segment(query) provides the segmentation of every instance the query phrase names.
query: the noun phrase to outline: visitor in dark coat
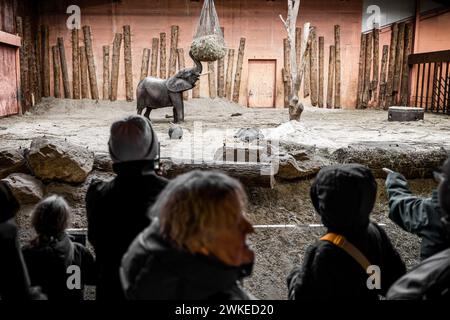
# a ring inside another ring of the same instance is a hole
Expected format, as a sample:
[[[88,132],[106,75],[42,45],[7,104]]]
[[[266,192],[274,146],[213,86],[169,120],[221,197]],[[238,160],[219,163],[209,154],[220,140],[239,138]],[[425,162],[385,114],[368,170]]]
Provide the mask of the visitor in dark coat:
[[[20,301],[45,299],[45,296],[41,294],[39,288],[31,288],[28,272],[22,256],[18,239],[18,228],[14,220],[14,216],[18,211],[20,207],[17,201],[9,188],[4,182],[0,181],[0,300],[13,300]]]
[[[302,266],[294,269],[288,278],[289,298],[296,300],[313,300],[317,299],[330,300],[342,299],[355,300],[376,300],[380,295],[384,295],[392,284],[406,272],[405,266],[397,252],[393,247],[384,230],[375,223],[370,222],[369,216],[374,206],[377,190],[376,182],[369,168],[356,164],[330,166],[320,170],[311,188],[310,194],[314,207],[321,217],[322,222],[327,229],[327,233],[333,233],[344,237],[345,241],[350,242],[368,260],[369,264],[379,266],[381,286],[377,288],[376,283],[370,280],[367,268],[363,267],[356,259],[342,248],[328,241],[320,240],[307,249]],[[368,278],[371,285],[375,285],[374,289],[369,289]]]
[[[109,181],[94,180],[89,187],[86,198],[86,204],[88,223],[88,239],[94,248],[99,269],[99,280],[97,288],[97,299],[125,299],[119,277],[119,267],[123,255],[135,237],[151,223],[147,214],[159,193],[167,185],[167,180],[155,174],[155,161],[158,157],[159,145],[158,140],[149,120],[139,116],[131,116],[113,124],[111,128],[109,143],[109,149],[114,171],[117,175],[113,180]]]
[[[40,286],[47,296],[49,300],[72,301],[78,301],[83,300],[84,284],[95,284],[96,280],[96,270],[94,258],[87,248],[81,244],[72,241],[66,231],[69,224],[70,216],[70,208],[64,199],[59,196],[53,195],[41,201],[36,207],[32,215],[32,224],[37,234],[36,238],[23,248],[23,253],[29,272],[32,285]],[[69,266],[76,266],[77,270],[70,269]]]
[[[121,270],[121,278],[128,299],[151,300],[245,300],[253,298],[241,286],[240,281],[250,275],[254,259],[254,252],[246,245],[246,235],[254,231],[252,226],[243,214],[246,200],[246,195],[240,183],[221,173],[193,171],[173,179],[161,195],[152,210],[153,215],[158,216],[148,228],[138,235],[124,257]]]
[[[387,295],[387,299],[418,300],[436,300],[449,301],[450,297],[450,247],[426,259],[400,279],[391,287]],[[447,239],[450,239],[450,160],[447,160],[440,173],[435,174],[439,181],[438,192],[439,205],[441,209],[441,221],[445,231]]]
[[[437,191],[433,191],[431,198],[422,198],[413,195],[409,188],[406,178],[401,174],[387,169],[383,169],[388,173],[386,181],[386,186],[389,198],[389,208],[390,206],[389,218],[404,230],[417,235],[421,238],[421,248],[420,253],[421,261],[450,247],[450,243],[446,235],[446,231],[441,221],[442,213],[438,201]]]

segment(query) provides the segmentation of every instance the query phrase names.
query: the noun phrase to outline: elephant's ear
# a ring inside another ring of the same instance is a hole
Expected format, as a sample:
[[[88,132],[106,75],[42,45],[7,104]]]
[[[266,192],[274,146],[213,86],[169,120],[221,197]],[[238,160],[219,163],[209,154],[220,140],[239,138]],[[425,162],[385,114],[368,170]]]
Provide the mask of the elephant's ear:
[[[166,84],[169,91],[174,92],[181,92],[186,91],[191,89],[195,86],[194,85],[184,79],[176,77],[172,77],[167,80]]]

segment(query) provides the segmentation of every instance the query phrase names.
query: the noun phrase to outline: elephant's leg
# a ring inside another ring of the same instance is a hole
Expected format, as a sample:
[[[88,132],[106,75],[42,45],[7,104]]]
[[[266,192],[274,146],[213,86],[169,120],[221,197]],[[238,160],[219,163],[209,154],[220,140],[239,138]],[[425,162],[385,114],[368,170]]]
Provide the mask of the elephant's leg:
[[[171,98],[173,106],[174,106],[173,110],[174,116],[174,122],[176,123],[183,122],[184,120],[184,106],[183,102],[182,93],[176,93],[178,94],[172,96]]]
[[[146,109],[146,113],[145,111],[144,117],[148,118],[150,120],[149,116],[152,110],[151,108],[147,107]]]
[[[142,114],[143,108],[138,108],[137,110],[137,114],[140,115]]]

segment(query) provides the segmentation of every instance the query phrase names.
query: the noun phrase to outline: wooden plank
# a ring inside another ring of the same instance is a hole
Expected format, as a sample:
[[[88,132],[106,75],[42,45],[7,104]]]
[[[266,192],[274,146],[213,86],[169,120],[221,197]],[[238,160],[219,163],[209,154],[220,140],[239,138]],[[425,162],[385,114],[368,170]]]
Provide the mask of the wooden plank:
[[[123,28],[124,50],[125,79],[126,99],[128,101],[133,101],[134,97],[133,90],[133,75],[132,60],[131,37],[131,29],[129,25],[125,25]]]
[[[90,89],[92,99],[97,100],[99,99],[99,95],[97,81],[96,68],[94,56],[93,51],[92,39],[90,26],[83,26],[84,41],[85,45],[86,55],[88,66]]]
[[[360,109],[362,108],[362,104],[364,89],[364,76],[365,66],[366,44],[366,37],[364,33],[361,34],[360,47],[359,61],[358,72],[358,78],[357,97],[356,108]]]
[[[382,107],[386,110],[392,105],[393,101],[393,95],[394,77],[396,58],[396,51],[398,32],[398,24],[394,23],[392,26],[391,34],[389,59],[388,70],[386,89],[386,94],[385,105]]]
[[[80,76],[79,53],[79,35],[78,28],[77,30],[76,28],[72,30],[72,74],[73,78],[72,82],[73,86],[73,98],[76,99],[80,99]]]
[[[159,38],[153,38],[152,41],[151,59],[150,76],[155,77],[159,76],[158,75],[157,69],[158,67],[158,63],[159,43]]]
[[[450,61],[450,50],[442,50],[444,51],[439,51],[423,53],[411,54],[408,59],[408,64],[410,65],[424,63],[445,62],[446,62]]]
[[[340,27],[339,25],[335,25],[335,52],[335,97],[334,108],[336,109],[340,109],[341,107],[341,64],[340,43]]]
[[[175,25],[171,26],[171,42],[170,46],[169,67],[169,77],[173,76],[176,72],[177,66],[177,52],[179,37],[179,26]]]
[[[226,75],[225,94],[226,98],[230,100],[232,99],[232,76],[234,65],[234,60],[235,50],[233,49],[229,49],[228,51],[227,70]]]
[[[410,69],[408,63],[408,58],[411,53],[412,48],[413,34],[413,23],[408,23],[405,27],[405,47],[404,52],[402,72],[401,89],[400,98],[402,106],[408,106],[410,102],[409,101],[409,81]],[[450,62],[450,56],[449,59]]]
[[[60,58],[61,66],[62,79],[64,91],[64,96],[67,100],[71,98],[71,92],[70,88],[68,70],[67,66],[67,62],[65,52],[64,41],[62,37],[58,37],[57,40],[57,46],[58,44]]]
[[[49,97],[50,95],[50,56],[49,33],[49,29],[48,25],[43,25],[42,27],[41,25],[42,45],[42,62],[43,64],[42,69],[43,91],[43,96],[45,97]]]
[[[167,64],[166,59],[167,61],[166,54],[166,33],[160,33],[160,78],[162,79],[166,79],[167,77]]]
[[[290,52],[290,48],[289,43],[287,38],[286,37],[283,41],[284,63],[284,71],[283,82],[285,82],[284,99],[284,107],[287,108],[289,107],[289,98],[291,94],[290,90],[291,88],[291,83],[290,85],[291,77]]]
[[[84,99],[90,99],[89,88],[88,71],[86,54],[86,50],[84,46],[80,46],[79,49],[80,65],[81,85],[81,98]]]
[[[122,40],[122,34],[120,33],[116,33],[114,38],[113,47],[113,51],[111,69],[111,75],[110,96],[110,100],[112,101],[116,101],[117,99],[118,83],[119,76],[120,56],[120,51]]]
[[[209,92],[209,96],[211,99],[215,99],[217,96],[217,92],[215,78],[216,80],[215,70],[215,66],[214,62],[208,62],[208,74]]]
[[[238,52],[238,56],[237,60],[235,76],[234,82],[233,95],[233,102],[238,103],[239,103],[240,90],[242,71],[244,58],[245,50],[246,38],[241,38],[240,40],[240,44]]]
[[[403,58],[405,31],[405,23],[400,23],[399,25],[397,45],[396,48],[396,59],[394,75],[393,90],[394,98],[393,96],[393,101],[396,105],[397,103],[397,93],[400,93],[401,78],[403,62]]]
[[[185,69],[185,60],[184,49],[182,48],[178,48],[177,50],[178,62],[179,70]],[[188,100],[189,98],[189,93],[190,92],[187,91],[183,92],[183,98],[184,100]]]
[[[13,34],[7,33],[3,31],[0,31],[0,44],[5,44],[10,45],[16,47],[20,47],[21,45],[21,37]]]
[[[110,85],[110,68],[109,64],[110,58],[110,49],[109,45],[102,46],[103,50],[103,87],[102,85],[103,90],[103,100],[108,100],[110,95],[109,91]]]
[[[371,98],[370,96],[371,90],[370,92],[371,86],[371,72],[373,48],[372,46],[373,42],[373,37],[372,33],[368,33],[364,36],[366,36],[366,50],[365,61],[364,82],[364,86],[363,97],[362,101],[361,108],[365,109],[369,106],[369,102]]]
[[[335,48],[334,46],[330,46],[329,55],[328,75],[327,94],[327,108],[333,108],[333,102],[334,98],[333,93],[334,78],[335,58]]]
[[[140,81],[147,77],[148,75],[150,53],[150,49],[144,47],[142,55],[141,70],[140,77]]]
[[[380,31],[377,27],[373,31],[373,66],[371,88],[370,88],[372,99],[374,103],[374,105],[377,105],[378,97],[378,91],[377,93],[379,78],[379,61],[380,63],[379,54],[379,39]]]
[[[54,82],[53,80],[54,88],[54,97],[57,98],[61,98],[60,81],[60,63],[59,50],[58,46],[53,46],[52,48],[53,68],[53,76]]]
[[[318,106],[319,108],[323,108],[324,104],[324,37],[320,35],[319,40],[319,66],[318,73],[319,71],[318,90]]]
[[[386,84],[387,64],[388,60],[389,46],[384,44],[383,49],[381,67],[380,82],[379,91],[378,108],[383,107],[385,102],[386,88]]]
[[[317,106],[318,102],[318,43],[316,31],[316,27],[312,27],[311,34],[311,52],[310,64],[311,62],[310,69],[310,80],[311,98],[311,102],[312,106]]]

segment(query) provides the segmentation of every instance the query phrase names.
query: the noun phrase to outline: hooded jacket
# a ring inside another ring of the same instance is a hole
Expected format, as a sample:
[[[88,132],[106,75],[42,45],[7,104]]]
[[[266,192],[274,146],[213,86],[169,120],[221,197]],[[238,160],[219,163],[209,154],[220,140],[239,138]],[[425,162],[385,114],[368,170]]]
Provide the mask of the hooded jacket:
[[[154,172],[151,161],[134,161],[114,164],[113,168],[117,175],[114,179],[108,182],[94,179],[87,192],[86,199],[86,204],[88,224],[88,239],[95,249],[97,263],[99,270],[99,278],[97,286],[97,300],[108,299],[121,300],[125,298],[121,285],[119,275],[120,262],[124,254],[135,237],[151,223],[147,213],[159,194],[167,184],[167,179],[157,176]]]
[[[404,230],[417,235],[422,239],[421,244],[420,257],[423,260],[450,247],[450,240],[441,221],[442,214],[438,200],[437,191],[433,191],[431,198],[421,198],[413,195],[410,190],[406,178],[398,172],[388,174],[386,181],[386,186],[389,197],[389,208],[390,206],[389,218]]]
[[[83,288],[85,284],[95,284],[96,276],[96,268],[94,259],[91,253],[83,245],[73,242],[65,232],[56,237],[49,239],[40,239],[31,243],[23,248],[23,255],[28,268],[32,285],[39,286],[47,296],[49,300],[72,301],[76,301],[83,300]],[[68,279],[73,273],[68,273],[68,267],[73,265],[79,267],[81,278],[81,289],[69,289],[67,285]]]
[[[328,232],[336,233],[343,236],[364,254],[371,264],[380,267],[381,289],[369,289],[367,283],[369,275],[356,260],[341,248],[327,241],[318,241],[307,249],[302,266],[294,269],[288,277],[289,298],[295,300],[322,299],[326,300],[337,299],[348,299],[375,300],[386,293],[392,283],[406,272],[405,266],[383,229],[370,221],[369,216],[373,208],[376,197],[377,187],[376,182],[370,170],[362,165],[350,164],[327,167],[321,170],[314,181],[310,193],[313,204]]]
[[[238,281],[250,275],[252,265],[240,268],[226,265],[214,257],[197,254],[191,254],[186,251],[173,248],[159,233],[159,221],[156,217],[152,224],[135,239],[122,261],[121,276],[124,289],[129,299],[146,300],[247,300],[253,298],[243,290]]]

